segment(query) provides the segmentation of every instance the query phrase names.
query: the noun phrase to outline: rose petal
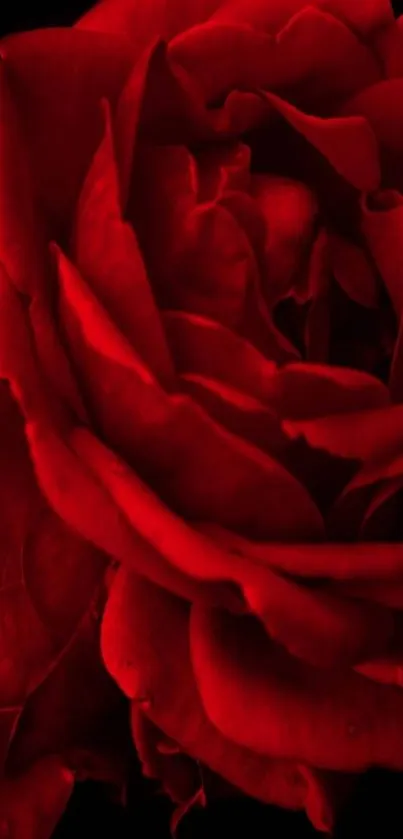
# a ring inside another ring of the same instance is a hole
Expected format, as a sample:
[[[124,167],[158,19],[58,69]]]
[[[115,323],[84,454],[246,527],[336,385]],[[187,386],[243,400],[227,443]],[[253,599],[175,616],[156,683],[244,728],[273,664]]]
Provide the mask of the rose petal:
[[[251,187],[252,194],[261,210],[266,226],[266,240],[264,250],[264,272],[261,284],[270,309],[281,299],[288,296],[290,290],[303,266],[309,246],[312,242],[318,209],[315,195],[303,184],[284,178],[262,175],[253,175]]]
[[[27,697],[41,683],[53,666],[62,646],[68,642],[103,575],[104,563],[98,553],[82,543],[71,533],[66,534],[62,524],[47,508],[37,488],[27,448],[22,420],[17,408],[3,382],[1,394],[2,462],[1,534],[2,550],[0,558],[1,596],[2,603],[0,627],[1,695],[0,706],[6,708],[18,703],[23,705]],[[57,580],[54,574],[57,566]]]
[[[123,211],[129,215],[136,197],[136,191],[132,188],[133,164],[141,146],[140,139],[146,137],[152,139],[159,145],[161,136],[165,137],[165,145],[172,141],[176,144],[214,138],[216,133],[213,122],[206,110],[199,94],[190,78],[180,68],[174,67],[167,54],[166,43],[153,40],[135,63],[119,96],[113,116],[117,165],[120,182],[121,205]]]
[[[0,311],[5,318],[2,331],[3,344],[0,348],[0,373],[10,380],[18,401],[25,411],[27,423],[25,431],[28,441],[37,479],[45,496],[54,510],[75,531],[104,551],[124,562],[135,565],[136,569],[170,590],[190,600],[198,596],[198,587],[186,574],[181,574],[132,531],[110,497],[107,489],[100,486],[94,474],[85,466],[66,442],[66,416],[53,412],[53,407],[43,390],[43,383],[34,364],[27,328],[22,312],[12,294],[12,287],[6,284],[7,297],[3,297]],[[18,501],[18,507],[24,510],[25,493],[19,488],[15,495],[8,492],[7,497],[14,499],[11,509],[5,517],[10,527],[15,522],[15,532],[11,530],[14,550],[20,550],[21,532],[24,528],[21,521],[15,521],[14,506]],[[233,601],[227,592],[211,592],[214,600],[217,595],[220,602],[225,601],[230,609]],[[20,429],[15,416],[6,414],[4,420],[6,427]],[[19,575],[11,580],[9,584],[20,583]],[[3,532],[3,539],[8,551],[10,546]],[[11,332],[5,327],[10,323],[14,326]],[[84,496],[86,500],[85,508],[80,501]],[[210,592],[205,590],[204,596],[210,597]],[[9,446],[10,452],[15,452],[15,447]],[[32,513],[29,505],[26,515]],[[15,341],[17,327],[19,339]],[[21,449],[19,441],[17,452]]]
[[[354,604],[337,603],[337,599],[323,597],[317,603],[314,596],[297,589],[284,591],[288,586],[269,571],[251,562],[240,563],[233,553],[229,563],[225,557],[216,553],[210,545],[206,556],[204,545],[171,515],[167,514],[146,489],[140,485],[123,465],[116,463],[109,457],[109,469],[97,441],[75,434],[76,447],[101,477],[108,467],[109,485],[116,498],[137,531],[147,538],[175,565],[197,576],[235,580],[239,583],[250,606],[261,617],[271,634],[299,655],[321,663],[347,657],[358,658],[367,650],[378,651],[391,632],[390,617],[382,611],[355,609]],[[312,546],[289,548],[272,545],[269,549],[268,563],[282,567],[283,561],[301,560],[304,555],[318,554],[318,549]],[[329,562],[339,560],[339,573],[343,576],[343,550],[338,546],[324,546],[322,550],[324,561],[329,552]],[[312,623],[304,623],[305,607],[310,610]],[[153,521],[159,517],[161,535],[155,532]],[[399,562],[400,553],[394,550],[392,560]],[[351,560],[347,553],[344,565],[349,567]],[[327,633],[318,630],[327,621]],[[368,548],[368,553],[378,555],[376,548]],[[192,550],[192,563],[185,564]],[[297,618],[298,610],[302,616],[302,622]],[[287,609],[292,600],[291,615]]]
[[[133,736],[137,752],[141,761],[143,773],[147,777],[159,780],[165,793],[169,794],[173,801],[188,803],[200,789],[200,771],[198,765],[182,752],[179,746],[169,739],[145,715],[137,704],[133,702],[131,712],[131,721]]]
[[[33,181],[15,102],[9,89],[6,70],[7,62],[0,60],[0,95],[4,115],[0,127],[0,170],[2,180],[0,184],[0,259],[8,278],[25,297],[30,299],[30,316],[35,336],[36,348],[45,372],[55,389],[82,418],[84,413],[67,361],[55,331],[49,310],[50,280],[48,266],[46,262],[45,237],[35,205]]]
[[[304,101],[309,100],[309,80],[314,76],[319,78],[320,88],[315,87],[314,97],[315,105],[327,95],[329,101],[332,97],[341,99],[378,80],[379,71],[370,52],[346,26],[332,16],[312,7],[308,7],[300,11],[278,35],[275,39],[259,29],[239,25],[208,22],[202,26],[183,31],[169,45],[169,53],[197,82],[206,102],[216,102],[233,89],[255,89],[262,88],[276,91],[294,89]]]
[[[51,839],[54,830],[66,807],[74,786],[74,774],[56,757],[46,757],[24,772],[15,777],[1,782],[0,791],[1,827],[6,835],[39,839]]]
[[[392,639],[394,630],[394,619],[388,610],[380,606],[358,603],[339,596],[337,592],[311,591],[268,571],[264,588],[251,586],[244,587],[244,595],[253,612],[259,616],[271,638],[277,641],[293,655],[319,667],[330,668],[358,662],[382,653]]]
[[[328,416],[318,419],[296,421],[287,419],[283,424],[284,431],[293,439],[302,436],[312,448],[320,448],[336,456],[370,462],[384,462],[388,452],[391,456],[402,443],[402,426],[403,406],[387,406],[373,410]]]
[[[31,452],[40,486],[52,507],[74,530],[114,558],[126,563],[168,590],[191,601],[199,596],[199,586],[188,575],[187,570],[183,573],[166,561],[162,555],[130,529],[126,520],[110,497],[106,488],[102,488],[95,475],[67,445],[52,431],[31,423],[27,430]],[[230,609],[232,600],[227,594],[206,590],[200,594],[214,600],[218,595],[218,602],[225,602]],[[80,501],[83,497],[87,498],[85,509]]]
[[[9,79],[10,71],[7,61],[0,60],[0,96],[2,104],[2,117],[0,125],[0,259],[6,271],[20,290],[32,295],[43,287],[43,269],[44,239],[38,215],[35,210],[33,187],[27,152],[18,118],[16,97],[12,95]]]
[[[286,437],[281,430],[280,421],[272,411],[256,400],[218,381],[192,374],[188,374],[181,377],[181,381],[185,392],[215,420],[233,434],[249,442],[274,456],[279,456],[286,447],[288,442]]]
[[[29,149],[32,155],[32,171],[38,196],[46,211],[46,219],[54,236],[67,229],[80,184],[101,135],[101,117],[99,102],[103,96],[113,103],[124,83],[130,69],[130,52],[120,40],[112,36],[66,28],[62,29],[51,28],[11,36],[2,41],[2,53],[7,62],[16,105],[21,116],[24,133],[29,138]]]
[[[306,5],[306,0],[276,0],[268,5],[267,0],[254,0],[250,2],[246,0],[229,0],[218,11],[213,18],[230,22],[244,22],[255,27],[275,31],[280,29],[289,19]],[[380,28],[393,24],[393,12],[389,0],[370,0],[364,3],[351,4],[348,0],[314,0],[313,4],[325,9],[344,20],[358,30],[361,35],[368,35]]]
[[[376,194],[362,203],[362,229],[370,251],[374,259],[392,302],[397,315],[400,319],[403,309],[403,296],[401,280],[401,274],[403,263],[403,251],[401,245],[403,222],[403,197],[397,192],[391,190]]]
[[[394,499],[396,501],[395,497],[403,487],[403,472],[400,477],[392,478],[384,480],[379,486],[375,487],[371,500],[366,510],[361,526],[361,535],[364,540],[371,540],[372,526],[377,515],[382,508]]]
[[[344,594],[348,597],[360,599],[372,603],[377,603],[399,611],[403,608],[403,581],[397,579],[392,581],[367,580],[343,583],[339,583],[336,590]]]
[[[363,249],[336,233],[328,233],[328,243],[330,267],[336,280],[350,299],[362,306],[373,308],[377,306],[379,299],[379,283],[374,268]]]
[[[377,51],[380,56],[383,63],[386,78],[402,77],[403,73],[402,48],[403,38],[403,17],[400,15],[391,26],[387,27],[378,35],[377,42]]]
[[[403,688],[403,663],[402,654],[387,657],[376,660],[357,666],[356,670],[367,678],[372,679],[382,685],[394,685],[400,688]]]
[[[96,296],[106,308],[112,318],[144,360],[165,385],[173,385],[174,373],[165,338],[136,237],[130,225],[124,222],[121,211],[118,180],[110,121],[109,108],[105,106],[105,133],[86,178],[78,204],[75,229],[74,253],[77,264]]]
[[[207,19],[221,4],[222,0],[195,0],[191,5],[185,0],[151,0],[145,9],[140,0],[103,0],[76,22],[76,28],[102,32],[119,35],[129,39],[135,58],[149,42],[157,37],[168,39],[177,33],[193,26]]]
[[[269,567],[283,574],[295,577],[340,580],[386,580],[401,579],[403,575],[403,550],[401,544],[369,543],[339,543],[284,545],[251,541],[237,534],[211,524],[198,525],[198,530],[210,538],[215,545],[228,552],[235,558],[243,557],[249,566],[251,580],[255,573],[253,563]]]
[[[53,392],[59,395],[62,400],[82,422],[87,422],[88,418],[76,380],[73,375],[70,364],[60,339],[54,319],[54,314],[47,298],[36,297],[32,300],[29,310],[29,317],[32,328],[39,365]]]
[[[289,418],[293,420],[303,420],[322,416],[324,420],[331,415],[357,412],[386,407],[390,401],[387,388],[377,379],[365,373],[351,369],[334,366],[302,363],[296,364],[288,364],[276,372],[267,382],[266,401],[278,414],[279,418]],[[348,424],[348,417],[344,420]]]
[[[169,397],[159,386],[148,369],[143,365],[65,258],[60,257],[61,308],[64,326],[94,414],[111,444],[130,459],[145,480],[151,481],[169,504],[186,516],[216,520],[227,526],[252,527],[259,531],[281,534],[298,533],[301,526],[305,532],[316,526],[319,517],[314,504],[303,487],[275,460],[223,430],[187,397]],[[291,514],[291,501],[293,497],[299,500]]]
[[[403,87],[403,79],[395,79],[383,80],[362,90],[344,106],[342,112],[348,115],[361,115],[369,122],[378,141],[387,153],[403,154],[402,127],[402,117],[398,106],[401,99]]]
[[[48,387],[43,373],[38,368],[34,341],[27,313],[23,306],[22,301],[0,262],[0,318],[1,324],[0,337],[0,370],[2,377],[8,380],[14,395],[18,401],[24,414],[32,419],[40,417],[49,417],[58,422],[65,420],[66,416],[64,408]],[[34,313],[34,320],[36,327],[40,326],[40,319],[36,317],[39,307]],[[62,379],[62,394],[65,385],[68,389],[69,379]],[[49,336],[45,336],[40,348],[42,352]],[[45,370],[49,372],[49,367],[45,366]],[[62,366],[61,372],[67,372]],[[55,359],[59,360],[57,353]]]
[[[122,759],[125,751],[123,739],[129,734],[127,723],[124,717],[126,711],[125,702],[106,672],[100,657],[99,644],[99,629],[96,607],[101,608],[102,602],[99,598],[91,603],[84,617],[78,624],[70,642],[48,677],[29,699],[20,718],[8,757],[7,772],[11,775],[21,772],[27,766],[48,754],[61,754],[76,772],[84,771],[84,757],[78,754],[86,749],[92,751],[96,764],[96,756],[107,758],[111,742],[116,739],[116,748],[122,749]]]
[[[170,347],[178,373],[199,375],[219,380],[258,400],[265,401],[268,384],[276,369],[275,364],[264,357],[251,344],[220,323],[198,315],[177,311],[165,311],[162,316]]]
[[[98,590],[106,570],[106,558],[91,545],[81,540],[50,510],[45,508],[35,519],[25,541],[22,563],[25,585],[38,615],[45,626],[51,627],[51,635],[63,647],[71,638]]]
[[[135,475],[125,464],[87,432],[82,430],[74,433],[70,442],[99,480],[108,480],[110,491],[134,529],[161,553],[173,566],[198,579],[223,580],[231,579],[243,583],[250,583],[264,578],[264,571],[258,565],[252,566],[241,557],[217,545],[210,538],[206,538],[189,526],[180,518],[174,515]],[[393,554],[398,562],[401,554],[397,545]],[[290,554],[297,557],[301,546],[297,546]],[[284,554],[288,553],[288,546],[283,546]],[[377,553],[377,545],[369,553]]]
[[[307,762],[311,765],[346,771],[358,771],[373,765],[399,769],[403,764],[400,746],[400,734],[403,724],[403,709],[400,692],[371,682],[349,670],[326,670],[316,669],[293,659],[280,648],[275,646],[249,619],[232,619],[223,613],[206,611],[201,608],[192,608],[191,647],[193,664],[204,707],[209,718],[226,737],[261,754]]]
[[[242,320],[247,286],[251,274],[257,270],[252,249],[245,235],[232,214],[219,203],[197,204],[197,176],[196,161],[184,147],[148,147],[140,156],[141,171],[137,185],[138,196],[135,222],[146,257],[158,301],[163,308],[176,308],[209,317],[231,327],[237,326]],[[157,205],[159,210],[157,219],[154,212]]]
[[[380,183],[380,169],[376,139],[369,123],[365,118],[359,116],[345,117],[336,117],[325,119],[306,114],[291,104],[273,93],[266,93],[265,97],[269,104],[298,132],[315,148],[325,157],[337,172],[358,190],[373,190],[378,188]]]
[[[134,699],[135,708],[140,700],[143,712],[188,754],[201,761],[247,793],[263,800],[294,808],[308,807],[312,818],[316,812],[316,825],[331,817],[331,806],[319,779],[303,767],[298,767],[283,761],[271,761],[239,747],[222,737],[208,721],[203,711],[193,677],[188,644],[188,614],[180,604],[160,589],[141,582],[139,578],[120,571],[116,578],[105,613],[102,630],[102,648],[107,667],[127,694]],[[160,617],[157,622],[151,617],[157,613]]]
[[[200,150],[197,155],[197,162],[198,190],[197,199],[199,203],[224,199],[230,193],[248,191],[250,186],[251,148],[243,143],[234,143],[215,148]]]

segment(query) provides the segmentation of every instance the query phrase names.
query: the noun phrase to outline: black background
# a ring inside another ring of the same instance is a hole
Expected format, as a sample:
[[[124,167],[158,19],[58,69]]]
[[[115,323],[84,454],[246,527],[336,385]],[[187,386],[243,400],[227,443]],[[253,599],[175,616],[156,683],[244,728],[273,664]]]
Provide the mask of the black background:
[[[63,819],[52,839],[74,839],[84,834],[88,837],[102,835],[109,839],[170,839],[169,824],[171,809],[169,802],[159,794],[154,783],[140,780],[138,767],[134,765],[128,792],[128,807],[124,810],[110,801],[105,789],[95,784],[87,783],[78,785]],[[254,839],[279,839],[287,835],[297,839],[319,839],[320,835],[313,830],[304,815],[284,812],[278,809],[261,805],[253,801],[231,799],[226,802],[210,804],[206,810],[195,810],[183,820],[178,832],[178,839],[221,839],[221,835],[247,837]],[[357,835],[382,839],[403,835],[403,775],[377,771],[368,773],[359,784],[352,801],[340,816],[335,832],[335,839],[357,839]],[[93,4],[90,0],[56,0],[51,4],[38,0],[28,4],[26,0],[8,0],[6,11],[2,1],[0,12],[0,36],[13,32],[48,26],[70,25]],[[403,0],[396,0],[393,5],[397,14],[403,13]],[[371,0],[351,0],[351,2],[371,2]]]

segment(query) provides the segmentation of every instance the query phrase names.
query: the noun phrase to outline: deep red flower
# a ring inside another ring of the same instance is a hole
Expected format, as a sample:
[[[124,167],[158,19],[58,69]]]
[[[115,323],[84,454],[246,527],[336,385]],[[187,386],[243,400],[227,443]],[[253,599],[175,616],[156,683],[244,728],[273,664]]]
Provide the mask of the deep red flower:
[[[120,695],[110,676],[131,701],[133,738],[146,774],[158,778],[178,805],[177,818],[194,802],[234,788],[263,801],[305,811],[317,829],[330,830],[336,804],[357,775],[372,765],[403,770],[403,551],[401,522],[403,471],[403,31],[387,0],[152,0],[103,0],[71,29],[39,30],[2,41],[0,148],[1,589],[0,650],[0,835],[48,838],[77,777],[98,777],[121,785],[126,757]]]

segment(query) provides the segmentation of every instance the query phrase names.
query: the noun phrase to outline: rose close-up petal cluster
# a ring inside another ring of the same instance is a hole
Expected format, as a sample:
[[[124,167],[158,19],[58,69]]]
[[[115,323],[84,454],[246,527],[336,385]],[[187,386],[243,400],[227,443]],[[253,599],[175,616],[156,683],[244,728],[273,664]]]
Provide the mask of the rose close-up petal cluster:
[[[388,0],[101,0],[73,25],[8,34],[0,46],[0,839],[50,839],[78,780],[97,780],[123,798],[133,750],[144,771],[174,803],[173,833],[189,808],[221,796],[246,796],[290,810],[303,810],[317,831],[332,832],[338,812],[368,768],[403,770],[403,24]]]

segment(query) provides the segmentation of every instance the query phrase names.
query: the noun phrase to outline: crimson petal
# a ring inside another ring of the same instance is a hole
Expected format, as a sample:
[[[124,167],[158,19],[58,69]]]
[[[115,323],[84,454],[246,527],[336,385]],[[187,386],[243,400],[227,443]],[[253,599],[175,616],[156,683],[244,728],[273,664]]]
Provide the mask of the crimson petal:
[[[306,102],[308,85],[306,81],[313,76],[318,77],[319,85],[315,85],[315,104],[326,96],[328,100],[334,97],[340,100],[377,81],[380,73],[371,53],[345,25],[332,16],[310,6],[300,11],[274,39],[259,28],[253,29],[249,26],[209,21],[205,25],[184,31],[173,40],[169,47],[169,54],[195,78],[207,102],[215,102],[231,90],[240,89],[297,90],[297,97]]]
[[[268,5],[267,0],[227,0],[215,15],[213,19],[244,23],[271,31],[279,30],[290,18],[301,10],[306,4],[306,0],[276,0]],[[362,35],[369,35],[373,32],[393,24],[394,20],[393,11],[389,0],[368,0],[368,2],[351,4],[350,0],[314,0],[314,5],[325,9],[354,27]]]
[[[151,482],[172,506],[192,518],[211,518],[229,526],[254,527],[257,531],[285,536],[290,533],[309,532],[317,526],[319,514],[305,489],[276,461],[222,429],[187,397],[168,397],[114,326],[77,273],[64,257],[60,257],[61,307],[64,326],[97,421],[112,445],[129,458],[145,479]]]
[[[59,758],[51,756],[39,761],[26,771],[16,776],[0,782],[0,798],[1,820],[0,825],[5,835],[27,837],[35,836],[35,839],[51,839],[53,832],[67,805],[74,786],[74,774],[63,763]]]
[[[262,800],[297,809],[305,806],[317,826],[321,828],[332,820],[332,803],[322,779],[306,767],[296,766],[285,761],[272,761],[238,747],[222,736],[209,722],[204,713],[193,676],[188,643],[188,613],[181,603],[160,589],[143,582],[133,574],[125,574],[122,569],[116,577],[105,612],[102,630],[102,647],[106,665],[128,696],[134,699],[135,709],[140,702],[141,710],[169,737],[178,743],[185,752],[202,762],[244,791]],[[154,618],[157,612],[160,619],[156,622]]]
[[[403,765],[400,743],[403,720],[403,705],[400,691],[376,684],[351,671],[317,669],[292,658],[268,639],[261,630],[248,619],[233,619],[226,614],[193,607],[191,623],[191,651],[197,682],[207,716],[225,737],[262,755],[306,762],[319,767],[351,772],[362,770],[374,765],[400,769]]]
[[[29,147],[32,154],[32,171],[38,196],[46,211],[46,218],[52,235],[68,231],[74,204],[89,161],[98,144],[102,128],[99,103],[103,96],[114,104],[130,70],[130,52],[120,40],[112,36],[66,28],[51,28],[10,36],[3,40],[1,50],[8,66],[16,105],[20,114],[25,135],[30,138]],[[73,65],[76,72],[70,72]]]
[[[268,385],[276,369],[276,365],[267,359],[246,340],[218,322],[195,314],[177,311],[165,311],[162,316],[170,347],[178,373],[199,375],[219,380],[258,400],[265,401]]]
[[[304,113],[293,105],[273,93],[265,93],[266,100],[283,118],[329,161],[335,170],[353,186],[358,190],[368,191],[378,189],[380,182],[380,168],[376,138],[368,121],[363,117],[335,117],[324,119]]]
[[[168,39],[178,32],[189,28],[207,19],[221,4],[223,0],[193,0],[192,5],[185,0],[150,0],[146,8],[140,0],[103,0],[76,22],[76,28],[115,34],[122,36],[130,40],[134,58],[138,56],[151,40],[159,37]]]
[[[76,217],[74,251],[78,268],[89,283],[95,295],[104,305],[117,325],[136,349],[144,360],[165,385],[173,385],[174,373],[159,316],[153,297],[136,237],[130,225],[123,220],[120,202],[118,177],[108,108],[105,104],[105,130],[104,137],[85,180],[78,205]]]

